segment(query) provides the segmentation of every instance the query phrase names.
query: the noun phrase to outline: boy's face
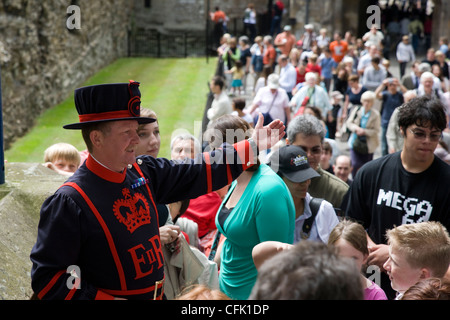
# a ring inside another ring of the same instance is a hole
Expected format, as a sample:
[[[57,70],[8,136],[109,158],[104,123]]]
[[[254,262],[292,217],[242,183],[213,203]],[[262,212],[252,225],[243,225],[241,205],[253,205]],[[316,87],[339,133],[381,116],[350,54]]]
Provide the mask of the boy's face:
[[[383,266],[387,273],[391,282],[391,287],[398,292],[403,293],[409,288],[416,283],[422,278],[422,269],[413,267],[408,263],[406,259],[405,254],[397,250],[395,244],[391,244],[389,247],[389,257]]]
[[[320,162],[324,164],[325,164],[329,163],[332,156],[332,152],[328,150],[323,150],[322,153]]]
[[[424,127],[420,127],[414,124],[405,129],[405,133],[402,127],[402,130],[404,138],[403,156],[408,158],[410,161],[414,161],[414,163],[428,163],[434,159],[434,151],[436,148],[439,141],[441,135],[441,131],[435,128]]]
[[[70,172],[74,173],[78,168],[77,164],[74,162],[69,161],[64,159],[58,159],[53,162],[54,166],[58,169],[66,172]]]

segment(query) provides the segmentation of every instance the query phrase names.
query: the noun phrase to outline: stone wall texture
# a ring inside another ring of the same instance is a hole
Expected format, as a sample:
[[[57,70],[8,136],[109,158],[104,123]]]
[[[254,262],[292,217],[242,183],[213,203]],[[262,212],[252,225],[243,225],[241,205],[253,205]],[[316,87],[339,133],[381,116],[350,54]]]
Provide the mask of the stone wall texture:
[[[57,0],[0,0],[0,61],[2,80],[4,136],[6,149],[17,137],[23,136],[33,124],[37,116],[47,109],[61,102],[90,76],[119,57],[127,55],[127,38],[131,8],[129,0],[81,0],[77,1]],[[66,11],[71,4],[80,6],[81,29],[69,30],[66,26],[66,21],[72,15]]]
[[[0,185],[0,300],[29,300],[33,293],[31,287],[31,272],[32,264],[30,258],[30,253],[36,241],[40,208],[44,200],[56,191],[67,178],[37,163],[6,163],[6,184]]]

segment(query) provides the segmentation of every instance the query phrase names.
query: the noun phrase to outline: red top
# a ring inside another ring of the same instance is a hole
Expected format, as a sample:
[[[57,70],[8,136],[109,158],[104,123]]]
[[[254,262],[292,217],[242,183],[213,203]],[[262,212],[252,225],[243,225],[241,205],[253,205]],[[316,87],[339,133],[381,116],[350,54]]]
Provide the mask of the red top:
[[[191,220],[198,224],[198,234],[199,238],[200,238],[207,234],[211,230],[216,229],[215,220],[216,214],[221,204],[222,200],[216,192],[212,192],[201,196],[195,199],[191,199],[189,206],[185,213],[182,216]]]
[[[311,72],[318,73],[320,77],[321,73],[321,68],[320,66],[316,64],[317,65],[313,65],[310,63],[308,63],[306,67],[306,73]]]

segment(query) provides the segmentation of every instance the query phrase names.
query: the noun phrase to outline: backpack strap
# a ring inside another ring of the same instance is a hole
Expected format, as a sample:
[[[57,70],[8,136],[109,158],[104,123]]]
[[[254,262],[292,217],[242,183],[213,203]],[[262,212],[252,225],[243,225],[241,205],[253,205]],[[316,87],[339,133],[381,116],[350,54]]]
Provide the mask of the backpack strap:
[[[311,198],[309,205],[312,215],[307,219],[304,222],[301,233],[302,239],[308,239],[310,235],[311,229],[318,212],[320,208],[321,204],[324,199],[320,198]]]

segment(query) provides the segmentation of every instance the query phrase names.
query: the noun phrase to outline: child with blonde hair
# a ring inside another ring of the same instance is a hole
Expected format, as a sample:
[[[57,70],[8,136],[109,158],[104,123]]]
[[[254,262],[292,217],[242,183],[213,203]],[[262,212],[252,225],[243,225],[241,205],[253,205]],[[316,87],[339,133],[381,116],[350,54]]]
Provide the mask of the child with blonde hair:
[[[54,170],[60,174],[70,176],[77,170],[80,165],[81,159],[79,152],[73,145],[66,143],[56,143],[46,149],[44,153],[44,166],[50,169]]]
[[[450,261],[450,238],[447,230],[441,223],[434,221],[429,221],[417,223],[400,225],[387,231],[386,236],[388,240],[389,250],[389,257],[383,266],[387,273],[391,282],[391,286],[398,294],[396,299],[401,299],[404,293],[412,286],[421,280],[433,277],[440,278],[444,277],[449,269]]]
[[[230,69],[224,72],[227,74],[232,74],[231,93],[234,95],[238,94],[242,95],[244,94],[243,85],[243,80],[245,73],[242,62],[238,60],[239,61],[235,61],[235,65]]]

